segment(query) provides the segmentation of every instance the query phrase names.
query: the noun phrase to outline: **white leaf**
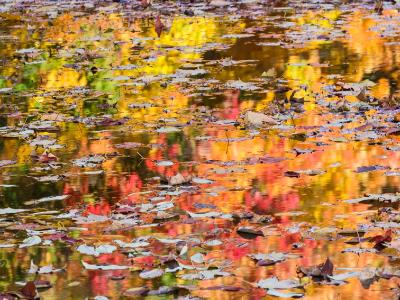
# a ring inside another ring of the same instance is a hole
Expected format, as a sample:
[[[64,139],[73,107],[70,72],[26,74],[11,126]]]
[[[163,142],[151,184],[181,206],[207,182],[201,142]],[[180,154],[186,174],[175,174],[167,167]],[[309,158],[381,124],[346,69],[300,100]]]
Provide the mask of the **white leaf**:
[[[34,274],[38,271],[39,267],[38,266],[34,264],[33,260],[31,260],[30,267],[30,269],[28,271],[29,274]]]
[[[200,253],[195,253],[197,254],[192,255],[190,258],[192,262],[200,264],[204,263],[204,255]]]
[[[225,272],[218,269],[214,269],[216,270],[205,270],[201,271],[198,273],[194,273],[184,274],[179,277],[185,280],[196,280],[194,279],[207,280],[213,279],[216,277],[221,277],[230,276],[231,274],[232,273]]]
[[[272,252],[272,253],[265,254],[261,253],[247,255],[250,257],[256,260],[268,260],[272,261],[277,262],[283,261],[288,258],[297,258],[298,256],[293,254],[289,254],[276,252]]]
[[[81,261],[86,270],[122,270],[131,268],[129,266],[119,265],[95,265],[89,264],[83,261]]]
[[[244,117],[244,120],[248,123],[250,124],[258,127],[263,125],[264,124],[277,124],[278,122],[273,119],[273,118],[262,113],[257,112],[247,111]]]
[[[203,213],[194,213],[187,211],[187,212],[191,218],[213,218],[221,216],[221,213],[212,211],[211,212]]]
[[[204,243],[208,246],[218,246],[222,244],[222,241],[218,240],[214,239],[216,240],[209,240]]]
[[[105,244],[98,246],[96,249],[97,252],[101,254],[109,254],[113,252],[117,249],[116,246],[112,245]]]
[[[156,239],[162,243],[169,244],[175,244],[179,242],[183,242],[185,240],[179,239],[170,239],[158,238]]]
[[[164,271],[160,269],[152,269],[154,270],[141,271],[143,272],[139,273],[139,276],[144,279],[150,279],[159,277],[163,275],[164,273]]]
[[[179,256],[182,256],[186,254],[188,250],[188,246],[186,245],[184,245],[181,250]]]
[[[0,215],[7,214],[13,214],[26,211],[26,209],[19,209],[7,208],[3,208],[5,209],[0,209]]]
[[[77,251],[83,254],[89,255],[98,256],[102,254],[108,254],[113,252],[117,249],[116,246],[112,245],[101,245],[97,247],[85,245],[80,245],[77,249]]]
[[[161,202],[156,204],[156,207],[151,211],[163,211],[174,207],[174,203],[172,202],[167,201],[165,202]]]
[[[168,133],[180,131],[180,129],[176,127],[168,126],[166,127],[162,127],[156,130],[156,132],[161,133]]]
[[[198,184],[209,184],[213,183],[213,181],[208,179],[195,177],[193,179],[192,177],[192,182]]]
[[[90,255],[92,255],[97,256],[98,254],[93,246],[81,245],[77,248],[77,251],[83,254]]]
[[[292,279],[284,280],[279,281],[277,277],[273,277],[266,279],[260,280],[257,284],[260,288],[269,289],[288,289],[300,287],[302,286],[298,280],[290,280]]]
[[[330,276],[328,275],[329,278],[336,281],[343,281],[349,278],[356,277],[358,277],[360,274],[360,272],[346,272],[348,273],[337,274]]]
[[[75,218],[77,224],[86,224],[90,223],[103,222],[108,220],[109,218],[106,216],[93,214],[89,214],[87,217],[79,216]]]
[[[34,200],[31,200],[24,203],[26,205],[30,205],[37,204],[45,202],[54,201],[61,201],[66,199],[70,197],[70,195],[60,195],[58,196],[51,196],[38,199]]]
[[[62,271],[62,269],[54,269],[52,265],[47,265],[49,266],[44,266],[39,269],[38,272],[40,274],[45,274],[54,273]]]
[[[259,89],[259,87],[254,84],[250,82],[244,82],[240,80],[231,80],[226,83],[226,86],[229,88],[244,90],[251,91]]]
[[[119,247],[124,248],[134,248],[145,247],[149,245],[149,243],[145,241],[139,241],[130,243],[126,243],[120,240],[114,240],[114,241]]]
[[[31,236],[33,237],[29,237],[25,239],[24,239],[22,244],[20,244],[19,248],[23,248],[28,247],[35,245],[40,244],[42,240],[41,239],[39,236]]]
[[[231,274],[227,272],[222,271],[217,269],[213,270],[205,270],[200,272],[201,278],[199,279],[207,280],[212,279],[219,276],[220,277],[230,276]]]
[[[174,163],[171,161],[159,161],[155,164],[158,166],[172,166]]]

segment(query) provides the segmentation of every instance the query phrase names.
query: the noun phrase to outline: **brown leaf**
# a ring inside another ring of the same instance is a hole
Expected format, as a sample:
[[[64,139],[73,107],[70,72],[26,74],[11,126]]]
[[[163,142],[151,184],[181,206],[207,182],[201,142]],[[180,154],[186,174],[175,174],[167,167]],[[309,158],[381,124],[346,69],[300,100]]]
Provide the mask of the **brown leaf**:
[[[392,241],[392,230],[390,229],[386,231],[384,235],[378,235],[370,238],[369,242],[373,242],[375,243],[374,248],[385,248],[385,243],[388,243]]]
[[[327,259],[323,265],[322,264],[321,271],[321,275],[324,276],[332,276],[333,274],[333,268],[334,268],[333,264],[328,257]]]
[[[305,267],[299,267],[296,272],[300,275],[310,276],[314,278],[317,278],[326,277],[327,275],[332,276],[333,274],[333,269],[334,267],[331,261],[330,261],[328,257],[327,260],[323,263],[315,266]]]
[[[300,177],[300,173],[293,171],[286,171],[284,174],[284,176],[289,177],[295,178],[299,178]]]
[[[237,233],[240,234],[241,234],[242,237],[249,238],[254,238],[258,236],[264,236],[263,232],[260,230],[249,227],[240,227],[237,229]]]
[[[212,286],[204,288],[201,289],[206,290],[220,290],[224,291],[235,292],[239,291],[243,289],[242,287],[235,286],[219,285],[217,286]]]
[[[53,161],[57,161],[59,159],[56,156],[46,150],[45,150],[42,155],[40,155],[38,159],[40,161],[38,162],[44,163],[48,163]]]
[[[149,288],[147,287],[133,287],[135,288],[131,288],[125,291],[124,291],[123,295],[126,296],[144,296],[148,294],[149,290]]]
[[[164,25],[161,20],[159,15],[158,15],[155,22],[155,30],[158,36],[159,37],[160,37],[163,30],[165,26]]]
[[[38,294],[35,283],[32,281],[28,281],[25,285],[21,290],[21,292],[26,298],[31,299],[36,299]]]

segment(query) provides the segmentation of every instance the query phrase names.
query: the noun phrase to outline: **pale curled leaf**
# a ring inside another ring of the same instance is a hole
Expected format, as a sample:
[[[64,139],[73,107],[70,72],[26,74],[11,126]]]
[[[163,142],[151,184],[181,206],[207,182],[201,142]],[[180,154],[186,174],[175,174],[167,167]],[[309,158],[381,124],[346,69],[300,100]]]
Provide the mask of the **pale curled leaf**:
[[[305,295],[301,293],[288,292],[284,292],[274,289],[269,289],[267,292],[267,294],[273,296],[281,298],[301,298]]]
[[[29,237],[23,240],[23,243],[19,245],[19,248],[23,248],[32,246],[40,244],[42,241],[42,239],[38,236],[31,236],[33,237]]]
[[[10,207],[6,208],[0,209],[0,215],[7,214],[14,214],[22,212],[27,211],[26,209],[19,209],[9,208]]]
[[[274,119],[273,118],[262,113],[257,112],[247,111],[244,117],[245,122],[249,124],[254,126],[259,127],[265,124],[275,125],[279,123]]]
[[[159,277],[163,275],[164,273],[164,271],[160,269],[154,269],[152,270],[146,270],[139,273],[139,276],[144,279],[151,279]]]
[[[260,280],[257,284],[258,287],[266,289],[288,289],[301,287],[302,285],[298,280],[290,279],[284,280],[280,280],[276,277],[271,277],[271,278]]]
[[[90,270],[123,270],[131,268],[129,266],[119,265],[95,265],[87,263],[83,261],[81,261],[85,269]]]

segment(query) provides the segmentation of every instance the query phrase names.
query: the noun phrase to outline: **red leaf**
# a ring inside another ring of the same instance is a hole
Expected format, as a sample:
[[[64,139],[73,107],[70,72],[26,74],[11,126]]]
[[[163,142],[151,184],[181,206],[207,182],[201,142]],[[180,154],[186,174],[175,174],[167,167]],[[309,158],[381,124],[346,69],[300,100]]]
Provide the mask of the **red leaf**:
[[[35,283],[32,281],[28,281],[25,285],[21,290],[21,292],[26,298],[30,299],[34,299],[36,298],[38,293],[36,287]]]
[[[160,16],[157,16],[155,23],[155,30],[158,36],[159,37],[160,37],[163,30],[165,26],[164,25],[161,21]]]
[[[374,242],[375,244],[374,246],[375,248],[384,247],[384,243],[393,241],[392,240],[392,230],[390,229],[386,231],[384,235],[378,235],[370,238],[370,242]]]

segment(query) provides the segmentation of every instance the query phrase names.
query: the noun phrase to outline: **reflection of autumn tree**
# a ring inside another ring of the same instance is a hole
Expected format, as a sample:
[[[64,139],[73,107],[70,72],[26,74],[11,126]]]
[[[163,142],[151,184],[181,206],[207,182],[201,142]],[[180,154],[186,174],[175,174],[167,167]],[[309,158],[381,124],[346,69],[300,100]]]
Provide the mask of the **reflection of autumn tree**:
[[[215,180],[211,185],[199,185],[200,190],[175,196],[167,196],[165,200],[173,199],[179,209],[193,211],[200,202],[214,205],[216,210],[228,213],[246,211],[264,214],[302,210],[305,214],[297,219],[288,215],[278,216],[271,225],[277,228],[279,234],[249,241],[240,239],[228,221],[215,220],[195,222],[182,213],[179,222],[167,221],[155,229],[134,228],[116,233],[128,239],[147,234],[161,234],[173,237],[184,237],[207,233],[218,227],[233,229],[223,233],[224,246],[208,256],[235,261],[251,283],[274,274],[282,278],[294,277],[297,265],[316,265],[330,256],[343,267],[381,264],[383,260],[371,254],[359,257],[340,254],[344,244],[319,241],[283,230],[294,221],[318,222],[319,226],[352,228],[364,218],[352,213],[367,209],[364,205],[342,205],[341,200],[357,197],[366,192],[398,191],[399,179],[376,173],[354,174],[355,167],[379,164],[385,154],[388,167],[398,168],[399,154],[376,145],[356,142],[338,143],[323,139],[330,144],[322,149],[313,145],[314,139],[301,143],[281,136],[275,131],[261,129],[258,137],[236,141],[227,139],[247,137],[248,132],[229,127],[206,125],[195,129],[184,127],[180,133],[158,134],[154,132],[161,119],[173,119],[182,124],[191,120],[189,107],[191,103],[185,84],[163,87],[157,82],[136,86],[132,85],[139,77],[173,73],[185,63],[202,60],[202,53],[194,50],[210,43],[227,41],[219,37],[227,31],[224,24],[212,18],[174,18],[169,31],[157,39],[152,26],[139,21],[129,23],[119,14],[98,14],[91,16],[78,16],[67,13],[56,18],[52,24],[30,35],[28,28],[16,27],[10,32],[21,39],[0,49],[0,54],[9,58],[19,48],[37,47],[41,53],[24,58],[29,62],[39,60],[34,64],[22,64],[17,58],[2,68],[2,74],[8,78],[4,86],[10,86],[23,69],[17,90],[37,88],[41,91],[18,100],[25,103],[24,112],[35,113],[57,108],[54,94],[65,107],[76,106],[73,110],[60,112],[62,116],[90,117],[109,114],[116,118],[130,116],[125,126],[106,128],[59,121],[60,132],[48,134],[66,148],[54,151],[62,163],[70,164],[73,159],[91,154],[103,155],[118,152],[121,156],[109,159],[97,168],[104,174],[89,175],[77,167],[68,167],[65,181],[47,184],[35,183],[30,193],[22,189],[4,190],[1,203],[20,207],[24,201],[57,194],[72,195],[66,202],[50,204],[46,208],[58,210],[63,204],[68,208],[85,208],[85,214],[110,215],[116,203],[138,204],[149,199],[141,192],[157,195],[157,190],[149,188],[147,180],[153,176],[170,177],[178,172]],[[229,79],[252,80],[273,65],[292,90],[305,84],[306,112],[296,123],[296,130],[307,130],[300,125],[319,126],[329,121],[329,116],[315,114],[315,92],[323,94],[322,85],[335,82],[327,77],[331,72],[344,75],[343,81],[360,81],[383,69],[382,73],[370,93],[379,98],[387,97],[396,74],[389,74],[398,65],[400,49],[369,29],[377,25],[377,20],[364,18],[364,13],[356,13],[346,18],[343,28],[349,33],[338,43],[312,41],[300,49],[285,49],[278,47],[249,46],[250,58],[258,60],[254,67],[211,69],[212,75],[223,82]],[[7,284],[26,277],[17,269],[22,266],[28,268],[32,256],[39,265],[67,266],[67,274],[58,278],[56,287],[47,293],[57,300],[56,290],[61,290],[82,271],[78,255],[73,256],[60,245],[55,243],[45,251],[40,248],[1,252],[1,258],[6,260]],[[212,112],[221,119],[237,119],[245,109],[261,111],[276,97],[272,89],[259,100],[235,90],[228,90],[222,93],[223,104]],[[16,158],[19,164],[11,180],[5,182],[24,186],[33,164],[30,158],[32,148],[22,140],[9,139],[2,141],[2,159]],[[268,268],[256,268],[246,254],[272,251],[291,252],[293,242],[304,242],[305,246],[297,251],[303,257]],[[120,286],[108,279],[109,274],[90,270],[87,284],[95,295],[113,293],[132,286],[140,286],[143,282],[136,280],[126,281]],[[333,10],[325,12],[309,12],[297,20],[299,25],[312,24],[329,31],[341,13]],[[100,234],[106,225],[83,225],[83,230],[72,233],[78,238],[83,236],[92,242],[105,242],[108,238]],[[224,53],[236,60],[249,58],[243,50],[249,41],[233,39],[234,46]],[[325,174],[314,176],[303,175],[297,179],[283,177],[284,170],[327,170]],[[310,299],[335,298],[337,291],[326,287],[310,292]],[[126,255],[102,255],[97,262],[111,264],[127,264]],[[253,164],[248,161],[265,155],[287,159],[277,163]],[[227,163],[244,169],[230,174],[217,174],[214,169],[223,167],[217,163]],[[126,142],[142,142],[150,147],[122,150],[114,145]],[[342,296],[348,298],[360,294],[361,287],[352,285],[352,290],[344,286]],[[317,152],[295,156],[293,147],[314,148]],[[235,20],[229,33],[240,32],[249,24]],[[98,105],[119,100],[113,111],[102,109]],[[129,105],[140,102],[153,103],[153,107],[132,109]],[[231,279],[222,278],[212,282],[200,282],[201,286],[227,283]],[[156,164],[161,160],[171,160],[175,164],[167,168]],[[76,92],[86,87],[95,94],[90,97]],[[326,60],[341,68],[331,70],[322,65]],[[163,254],[164,245],[158,245],[151,249]],[[138,39],[144,34],[153,38],[146,41]],[[141,262],[152,263],[151,257],[143,257]],[[117,69],[122,65],[136,65],[129,69]],[[7,125],[14,125],[19,121],[7,119]],[[40,33],[44,35],[41,43],[35,41]],[[9,20],[9,25],[19,24],[20,20]],[[213,296],[224,297],[223,292],[214,292]],[[342,68],[350,56],[352,64]],[[97,73],[90,70],[92,66],[98,67]],[[128,79],[114,80],[125,75]],[[200,136],[211,139],[196,140]],[[342,166],[331,166],[342,161]]]

